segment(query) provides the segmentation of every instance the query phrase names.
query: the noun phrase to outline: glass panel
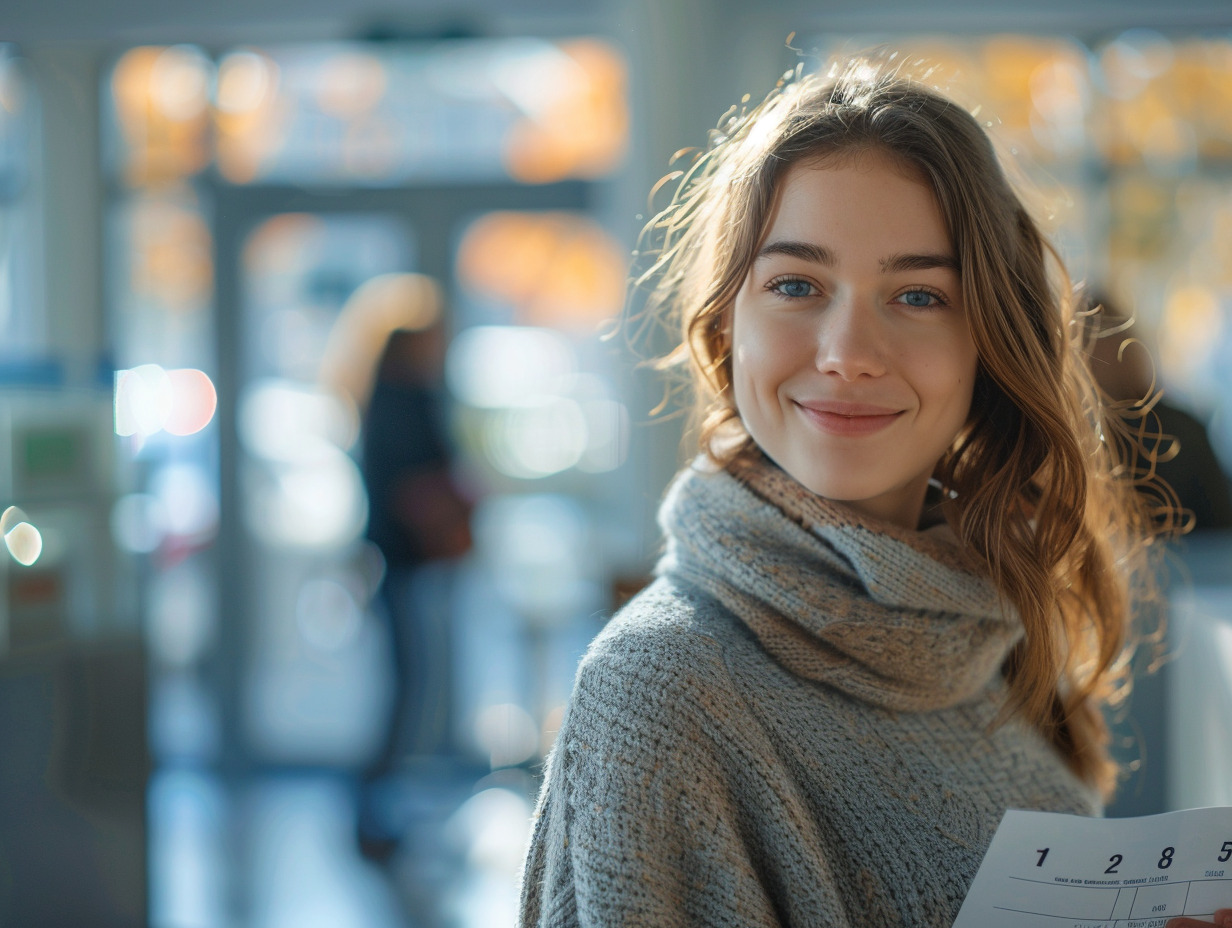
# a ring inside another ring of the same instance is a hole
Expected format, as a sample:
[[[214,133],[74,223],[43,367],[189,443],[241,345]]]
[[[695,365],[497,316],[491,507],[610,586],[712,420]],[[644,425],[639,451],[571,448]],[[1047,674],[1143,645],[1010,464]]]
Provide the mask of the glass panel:
[[[213,293],[213,240],[205,205],[195,187],[179,183],[154,189],[140,189],[114,205],[109,214],[109,291],[116,360],[120,368],[133,368],[145,363],[158,363],[166,366],[202,368],[212,373],[215,364],[212,303]]]
[[[383,285],[398,284],[414,261],[414,242],[403,221],[383,215],[282,214],[263,221],[249,236],[243,250],[243,369],[239,410],[243,518],[253,541],[253,575],[262,579],[248,613],[254,617],[246,719],[252,742],[265,758],[345,764],[371,745],[384,696],[381,639],[366,610],[375,580],[361,540],[367,517],[367,496],[353,453],[359,427],[359,411],[387,334],[410,319],[398,313],[397,293],[386,287],[370,305],[355,298],[356,290],[375,294]]]
[[[411,181],[475,181],[512,179],[534,183],[607,174],[617,166],[626,146],[627,122],[624,58],[610,45],[590,38],[556,43],[531,39],[383,46],[337,43],[235,50],[219,61],[215,114],[219,170],[231,182],[387,184]]]
[[[39,377],[38,362],[42,361],[47,349],[45,322],[34,267],[36,259],[34,209],[31,194],[31,167],[36,121],[35,102],[22,60],[14,47],[0,43],[0,364],[13,369],[9,378],[27,383]],[[54,370],[46,373],[54,380]]]

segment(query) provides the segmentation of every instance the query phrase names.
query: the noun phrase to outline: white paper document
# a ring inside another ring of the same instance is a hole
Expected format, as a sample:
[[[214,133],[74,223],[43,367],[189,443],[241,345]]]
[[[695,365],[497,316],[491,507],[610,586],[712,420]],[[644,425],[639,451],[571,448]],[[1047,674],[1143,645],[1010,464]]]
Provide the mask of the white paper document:
[[[953,928],[1163,928],[1168,918],[1184,915],[1208,920],[1217,908],[1232,907],[1232,807],[1189,810],[1136,818],[1107,819],[1011,810],[1005,814],[959,913]]]

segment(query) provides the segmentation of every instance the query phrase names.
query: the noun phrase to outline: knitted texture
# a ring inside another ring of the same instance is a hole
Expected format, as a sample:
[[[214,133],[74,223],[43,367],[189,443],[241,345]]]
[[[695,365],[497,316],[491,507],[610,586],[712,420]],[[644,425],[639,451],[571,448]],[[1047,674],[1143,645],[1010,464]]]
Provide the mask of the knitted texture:
[[[1021,629],[973,564],[940,534],[910,532],[872,521],[813,495],[765,460],[728,471],[686,470],[671,488],[660,515],[668,542],[656,582],[621,611],[595,640],[581,664],[566,717],[549,760],[523,879],[521,921],[524,926],[815,926],[819,928],[942,928],[951,924],[1004,810],[1022,808],[1092,814],[1098,802],[1036,731],[1015,721],[993,727],[1008,695],[999,668]]]

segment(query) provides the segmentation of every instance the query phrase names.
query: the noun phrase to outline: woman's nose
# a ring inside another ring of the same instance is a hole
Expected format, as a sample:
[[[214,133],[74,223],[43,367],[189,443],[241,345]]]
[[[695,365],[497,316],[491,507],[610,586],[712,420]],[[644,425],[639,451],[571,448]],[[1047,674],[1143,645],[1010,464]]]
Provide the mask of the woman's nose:
[[[853,381],[862,376],[876,377],[886,373],[886,354],[882,328],[883,322],[873,306],[865,306],[850,296],[835,300],[821,315],[818,336],[817,366],[820,371],[837,376],[844,380]]]

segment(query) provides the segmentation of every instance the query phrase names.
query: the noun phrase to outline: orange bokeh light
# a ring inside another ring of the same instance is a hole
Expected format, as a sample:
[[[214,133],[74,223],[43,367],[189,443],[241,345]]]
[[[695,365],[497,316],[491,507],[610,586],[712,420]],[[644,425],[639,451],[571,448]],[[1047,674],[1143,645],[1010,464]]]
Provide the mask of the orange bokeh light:
[[[557,97],[539,113],[516,124],[506,139],[505,162],[510,175],[517,180],[529,183],[546,183],[570,176],[597,177],[610,172],[616,167],[624,153],[628,137],[627,78],[625,60],[618,51],[606,43],[590,38],[561,43],[560,48],[576,67],[574,78],[566,88],[557,88]]]
[[[496,212],[477,220],[467,231],[459,250],[458,273],[464,284],[513,306],[516,322],[527,325],[573,328],[592,327],[616,314],[624,300],[626,255],[597,223],[583,216],[563,212],[535,213]]]

